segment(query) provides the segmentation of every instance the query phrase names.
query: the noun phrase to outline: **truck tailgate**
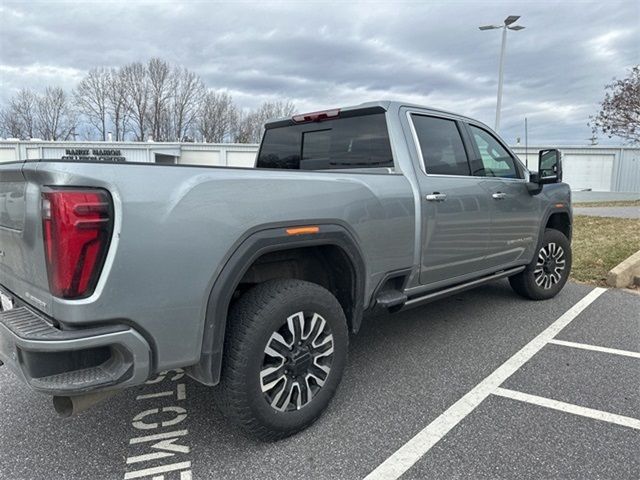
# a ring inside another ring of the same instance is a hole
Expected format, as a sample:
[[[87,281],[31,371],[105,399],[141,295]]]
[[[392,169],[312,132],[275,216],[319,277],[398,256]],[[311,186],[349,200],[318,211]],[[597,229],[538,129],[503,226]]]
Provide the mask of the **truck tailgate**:
[[[40,213],[40,197],[38,185],[28,183],[23,174],[23,163],[13,162],[0,165],[0,285],[33,306],[47,313],[50,306],[46,267],[42,237],[42,225]]]

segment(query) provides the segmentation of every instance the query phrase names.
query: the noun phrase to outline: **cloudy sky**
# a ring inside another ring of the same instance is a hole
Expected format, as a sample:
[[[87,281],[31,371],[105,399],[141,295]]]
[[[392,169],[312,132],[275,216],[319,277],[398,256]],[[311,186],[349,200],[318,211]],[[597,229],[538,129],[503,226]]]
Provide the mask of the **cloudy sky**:
[[[472,116],[493,125],[494,120],[501,30],[479,31],[478,25],[500,23],[508,15],[520,15],[525,29],[508,35],[501,134],[511,143],[524,134],[524,117],[529,119],[529,143],[585,144],[590,134],[588,115],[595,113],[605,85],[614,77],[623,77],[630,66],[640,63],[640,1],[539,1],[531,2],[446,1],[342,2],[337,1],[235,2],[191,1],[22,1],[0,0],[0,105],[23,85],[40,89],[52,84],[71,89],[90,67],[115,66],[156,56],[196,71],[209,87],[227,90],[241,106],[252,107],[265,100],[292,99],[300,112],[381,99],[398,99],[445,109]]]

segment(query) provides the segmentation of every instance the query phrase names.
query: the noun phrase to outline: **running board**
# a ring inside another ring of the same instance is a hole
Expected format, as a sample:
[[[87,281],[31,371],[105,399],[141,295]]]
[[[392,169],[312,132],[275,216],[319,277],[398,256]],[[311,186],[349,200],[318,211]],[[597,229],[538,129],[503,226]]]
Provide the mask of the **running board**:
[[[441,299],[451,295],[459,293],[496,280],[511,276],[523,271],[526,267],[525,266],[522,266],[498,272],[482,278],[450,287],[418,297],[412,298],[405,302],[402,309],[407,309]]]
[[[376,305],[380,306],[387,309],[391,309],[403,306],[406,302],[408,298],[406,294],[398,290],[392,290],[381,293],[376,300]]]

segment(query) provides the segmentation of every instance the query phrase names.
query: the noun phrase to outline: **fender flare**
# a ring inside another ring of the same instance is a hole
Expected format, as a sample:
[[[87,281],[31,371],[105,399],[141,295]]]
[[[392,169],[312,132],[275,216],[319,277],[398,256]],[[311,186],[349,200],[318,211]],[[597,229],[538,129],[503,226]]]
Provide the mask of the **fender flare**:
[[[352,329],[357,332],[362,319],[366,273],[364,258],[354,235],[342,221],[332,220],[330,224],[316,221],[300,221],[260,226],[247,233],[230,255],[215,280],[209,294],[203,328],[201,352],[199,362],[187,369],[187,374],[205,385],[216,385],[220,379],[228,310],[235,290],[250,266],[261,256],[267,253],[308,246],[334,245],[342,249],[351,263],[354,277],[352,296],[354,300],[353,312],[351,320]],[[286,227],[294,227],[302,225],[316,225],[320,227],[319,233],[300,235],[287,235]]]
[[[543,217],[543,221],[541,222],[537,241],[536,252],[539,250],[542,245],[543,238],[546,227],[548,222],[552,215],[562,213],[567,214],[569,218],[569,222],[570,234],[568,240],[571,242],[573,226],[573,222],[572,211],[568,207],[565,206],[561,207],[551,207],[547,208],[545,212]]]

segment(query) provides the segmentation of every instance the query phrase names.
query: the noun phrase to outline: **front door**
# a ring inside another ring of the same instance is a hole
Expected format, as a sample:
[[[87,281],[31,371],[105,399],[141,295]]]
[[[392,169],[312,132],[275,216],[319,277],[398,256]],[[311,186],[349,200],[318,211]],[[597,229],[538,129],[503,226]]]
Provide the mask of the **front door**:
[[[489,199],[491,214],[491,232],[489,240],[487,261],[490,267],[495,268],[530,258],[534,249],[539,227],[539,203],[528,191],[522,166],[502,143],[489,131],[479,126],[469,125],[469,130],[475,152],[471,165],[477,167],[474,173],[484,179],[481,184]]]
[[[461,133],[464,126],[455,119],[412,113],[410,117],[421,169],[417,173],[421,198],[422,245],[420,283],[425,285],[438,284],[444,285],[463,280],[487,267],[485,261],[489,239],[490,217],[490,207],[487,194],[481,185],[482,179],[471,176],[467,150],[463,142]]]

